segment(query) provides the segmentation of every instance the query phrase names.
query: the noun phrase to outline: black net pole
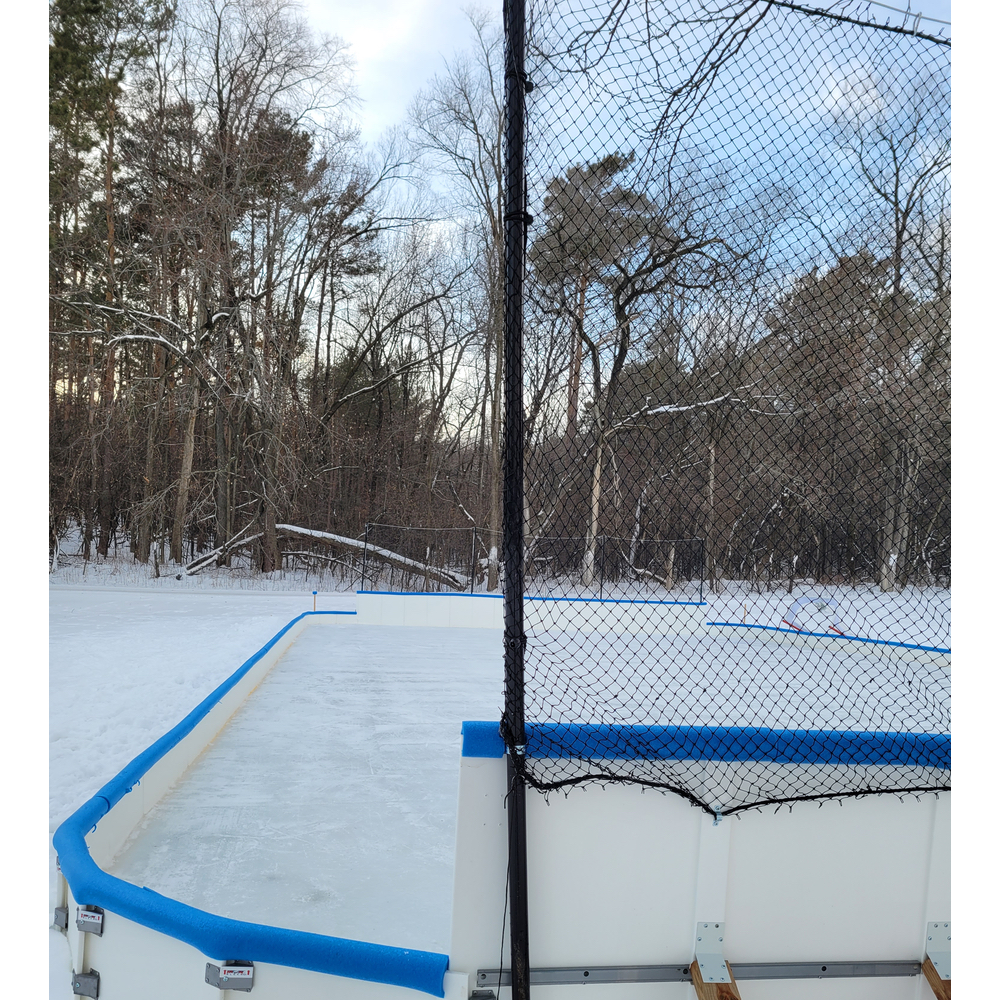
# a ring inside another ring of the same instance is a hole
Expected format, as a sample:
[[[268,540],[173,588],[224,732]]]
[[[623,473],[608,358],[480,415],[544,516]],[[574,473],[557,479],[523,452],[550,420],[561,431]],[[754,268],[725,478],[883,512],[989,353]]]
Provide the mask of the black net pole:
[[[505,47],[505,226],[504,391],[503,511],[505,708],[502,729],[508,752],[508,792],[507,801],[512,1000],[529,1000],[529,969],[524,760],[525,741],[524,684],[523,450],[522,358],[523,284],[527,226],[525,171],[525,95],[527,83],[524,70],[525,0],[504,0]]]

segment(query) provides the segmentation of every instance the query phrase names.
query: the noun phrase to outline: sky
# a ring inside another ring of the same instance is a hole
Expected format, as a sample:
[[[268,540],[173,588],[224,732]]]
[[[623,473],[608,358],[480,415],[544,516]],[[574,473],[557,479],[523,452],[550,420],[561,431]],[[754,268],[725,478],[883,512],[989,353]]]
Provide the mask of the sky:
[[[375,142],[385,129],[403,122],[410,102],[422,86],[443,67],[443,61],[470,44],[470,28],[464,11],[471,6],[493,12],[500,20],[503,0],[330,0],[302,0],[309,21],[317,31],[338,35],[350,45],[355,62],[354,84],[362,103],[357,116],[365,142]],[[950,20],[951,0],[911,0],[911,10],[924,16]],[[903,18],[884,7],[872,6],[874,15],[899,24]],[[888,6],[906,9],[907,0],[887,0]],[[920,30],[936,31],[940,26],[924,22]],[[805,6],[824,6],[811,0]]]
[[[315,30],[339,36],[350,45],[355,62],[354,83],[362,103],[357,116],[365,142],[374,142],[385,129],[402,122],[412,98],[435,73],[441,71],[445,60],[469,45],[471,34],[468,20],[463,11],[471,6],[496,13],[499,21],[503,8],[499,0],[448,0],[329,0],[304,0],[303,6]]]

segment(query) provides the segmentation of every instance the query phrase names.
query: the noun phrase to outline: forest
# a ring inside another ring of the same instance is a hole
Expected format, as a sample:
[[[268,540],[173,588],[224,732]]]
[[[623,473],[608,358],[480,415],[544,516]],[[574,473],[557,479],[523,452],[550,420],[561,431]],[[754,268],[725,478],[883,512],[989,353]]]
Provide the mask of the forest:
[[[245,560],[263,574],[299,564],[355,566],[365,537],[393,558],[440,565],[426,529],[448,529],[472,538],[467,577],[437,573],[436,584],[497,589],[502,496],[504,51],[502,25],[485,13],[470,13],[471,47],[452,56],[413,98],[406,122],[373,145],[360,141],[348,43],[313,32],[300,8],[285,0],[55,0],[50,5],[50,561],[74,539],[86,561],[126,552],[156,573],[196,572]],[[732,56],[661,97],[662,129],[641,145],[619,125],[588,147],[560,140],[560,63],[538,34],[532,51],[537,69],[524,331],[525,516],[529,568],[593,584],[599,558],[601,577],[669,587],[680,578],[774,586],[799,578],[893,589],[950,585],[950,266],[948,93],[931,57],[872,112],[840,97],[817,103],[806,128],[815,148],[836,152],[824,165],[826,202],[811,193],[810,173],[786,160],[752,178],[689,126],[710,86],[735,105],[719,78]],[[712,44],[740,27],[726,20]]]

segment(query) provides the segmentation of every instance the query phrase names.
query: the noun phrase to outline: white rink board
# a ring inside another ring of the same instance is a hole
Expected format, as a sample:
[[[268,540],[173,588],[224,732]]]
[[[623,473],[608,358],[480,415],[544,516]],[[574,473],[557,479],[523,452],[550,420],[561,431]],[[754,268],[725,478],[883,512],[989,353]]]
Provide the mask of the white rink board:
[[[691,635],[702,630],[705,619],[705,607],[694,603],[529,597],[532,631],[570,631],[586,633],[648,635]],[[357,618],[360,624],[503,629],[503,599],[497,595],[442,593],[391,593],[357,592]]]
[[[66,934],[74,970],[100,973],[100,1000],[174,1000],[205,995],[225,998],[243,995],[234,991],[215,991],[205,983],[206,962],[240,958],[236,955],[208,956],[189,944],[115,913],[111,907],[105,907],[102,936],[80,932],[75,926],[77,904],[63,876],[57,877],[56,904],[69,907],[69,928]],[[99,821],[85,839],[92,859],[102,866],[109,865],[134,830],[217,736],[228,720],[307,627],[337,628],[356,619],[321,615],[298,620],[222,698],[195,727],[170,750]],[[253,996],[267,1000],[317,1000],[334,996],[352,1000],[403,1000],[427,995],[419,990],[256,961]],[[446,972],[443,985],[446,1000],[465,1000],[469,992],[463,976]]]
[[[103,935],[98,936],[77,931],[74,924],[76,904],[69,896],[70,928],[68,936],[74,969],[95,970],[100,973],[100,1000],[184,1000],[201,997],[234,1000],[247,994],[230,990],[214,990],[205,982],[206,962],[212,961],[191,945],[110,912],[105,914]],[[320,973],[257,961],[254,965],[254,984],[250,995],[257,1000],[417,1000],[429,995],[418,990]],[[468,1000],[466,977],[450,971],[445,973],[445,1000]]]
[[[950,792],[914,798],[874,797],[748,813],[717,823],[679,797],[625,785],[587,786],[567,794],[527,792],[530,957],[533,968],[687,964],[694,955],[694,927],[697,920],[726,921],[725,957],[731,962],[921,961],[926,921],[950,919]],[[462,760],[451,967],[475,980],[478,969],[497,969],[506,871],[505,759],[467,757]],[[923,976],[897,978],[739,982],[742,997],[808,1000],[934,1000]],[[684,983],[586,985],[587,993],[615,1000],[694,999],[694,988]],[[580,995],[581,986],[546,986],[543,997],[554,999]]]

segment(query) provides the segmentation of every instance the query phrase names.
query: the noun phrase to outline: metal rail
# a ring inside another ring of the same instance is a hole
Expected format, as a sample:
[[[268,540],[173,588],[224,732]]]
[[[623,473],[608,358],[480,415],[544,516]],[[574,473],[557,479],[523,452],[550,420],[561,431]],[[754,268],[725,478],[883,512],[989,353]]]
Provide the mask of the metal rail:
[[[914,977],[920,974],[921,962],[916,960],[887,960],[859,962],[839,961],[819,962],[729,963],[736,981],[801,979]],[[560,968],[531,968],[529,983],[533,986],[556,985],[583,985],[593,983],[691,982],[690,964],[665,965],[564,967]],[[510,970],[487,969],[477,971],[475,986],[476,990],[493,989],[510,985]]]

